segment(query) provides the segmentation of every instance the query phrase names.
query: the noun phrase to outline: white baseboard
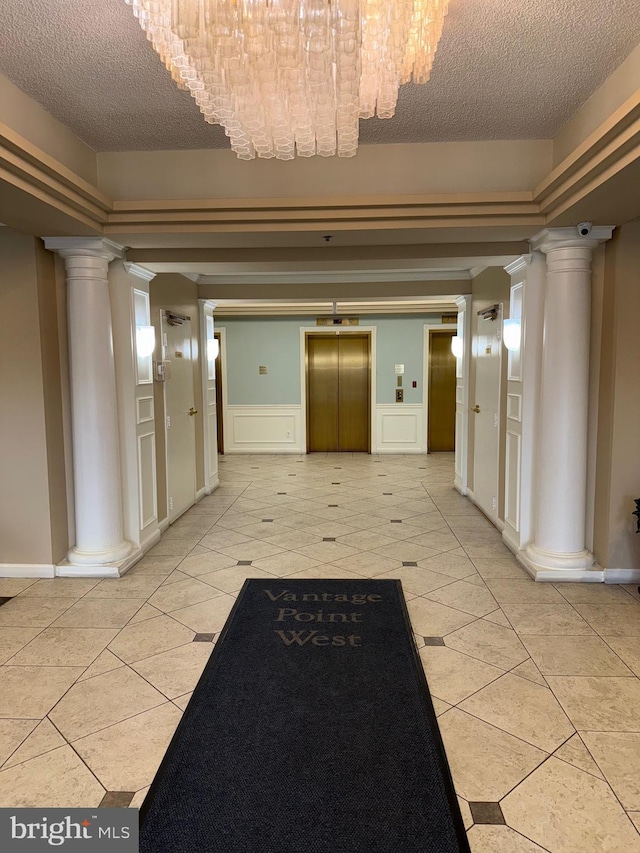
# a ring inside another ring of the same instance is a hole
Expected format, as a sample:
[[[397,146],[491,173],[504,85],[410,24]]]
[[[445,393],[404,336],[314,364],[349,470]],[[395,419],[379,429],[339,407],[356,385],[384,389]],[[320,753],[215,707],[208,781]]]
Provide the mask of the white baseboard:
[[[207,487],[203,487],[198,490],[197,491],[195,497],[195,502],[197,503],[203,499],[208,493]]]
[[[215,492],[220,486],[220,482],[217,474],[210,482],[209,486],[207,487],[206,494],[209,495]]]
[[[140,548],[144,554],[149,550],[156,544],[160,541],[161,535],[161,531],[159,527],[156,527],[156,529],[140,543]]]
[[[158,524],[158,528],[161,534],[167,530],[170,526],[170,522],[168,517],[166,517],[166,518],[159,522]]]
[[[55,577],[55,571],[56,567],[52,564],[8,564],[0,564],[0,578],[51,578]]]
[[[640,569],[604,568],[604,582],[610,584],[640,584]]]

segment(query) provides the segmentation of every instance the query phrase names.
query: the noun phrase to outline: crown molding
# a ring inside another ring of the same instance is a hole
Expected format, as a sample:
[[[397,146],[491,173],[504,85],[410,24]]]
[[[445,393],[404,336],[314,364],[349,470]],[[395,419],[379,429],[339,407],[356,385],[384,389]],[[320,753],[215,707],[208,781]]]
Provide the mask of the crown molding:
[[[127,273],[135,276],[145,281],[151,281],[157,274],[135,263],[124,261],[123,265]]]
[[[504,266],[504,270],[510,275],[514,275],[526,268],[530,264],[531,260],[531,254],[521,256],[508,265]]]

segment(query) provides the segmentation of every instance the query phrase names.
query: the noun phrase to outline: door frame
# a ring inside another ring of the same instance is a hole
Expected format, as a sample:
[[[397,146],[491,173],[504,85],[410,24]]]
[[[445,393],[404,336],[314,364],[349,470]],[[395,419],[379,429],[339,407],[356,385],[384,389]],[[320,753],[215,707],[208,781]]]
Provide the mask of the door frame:
[[[424,441],[426,453],[430,453],[429,446],[429,405],[430,383],[430,365],[432,333],[449,332],[452,336],[457,334],[457,324],[450,323],[450,324],[424,324],[424,363],[423,367],[424,385],[424,421],[425,437]],[[454,448],[455,446],[455,424],[454,426]]]
[[[229,422],[228,409],[227,359],[227,332],[226,327],[215,324],[214,329],[215,335],[219,335],[220,382],[220,388],[222,405],[220,415],[222,423],[223,435],[225,438],[225,443],[228,435],[227,427]]]
[[[429,435],[428,431],[430,379],[431,331],[450,331],[453,335],[457,334],[457,328],[456,324],[423,324],[423,412],[424,434],[424,452],[429,454]],[[463,440],[466,442],[466,435]]]
[[[312,335],[368,335],[370,346],[370,370],[369,374],[370,388],[370,454],[377,453],[376,404],[376,326],[357,326],[336,328],[329,326],[310,327],[306,326],[300,326],[300,380],[301,402],[301,454],[308,453],[307,425],[307,336]]]

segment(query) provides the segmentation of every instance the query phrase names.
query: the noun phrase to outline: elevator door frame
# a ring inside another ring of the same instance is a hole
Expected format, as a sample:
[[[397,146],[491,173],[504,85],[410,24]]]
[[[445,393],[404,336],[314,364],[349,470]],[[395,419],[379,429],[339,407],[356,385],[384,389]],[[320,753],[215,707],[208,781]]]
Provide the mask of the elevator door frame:
[[[307,381],[307,340],[310,335],[331,336],[357,335],[369,337],[369,386],[370,408],[369,416],[370,424],[370,453],[377,453],[376,406],[376,327],[370,326],[356,326],[349,328],[343,327],[334,330],[330,327],[319,327],[315,328],[301,327],[300,333],[301,397],[301,437],[303,444],[301,453],[308,453],[307,408],[308,404]]]

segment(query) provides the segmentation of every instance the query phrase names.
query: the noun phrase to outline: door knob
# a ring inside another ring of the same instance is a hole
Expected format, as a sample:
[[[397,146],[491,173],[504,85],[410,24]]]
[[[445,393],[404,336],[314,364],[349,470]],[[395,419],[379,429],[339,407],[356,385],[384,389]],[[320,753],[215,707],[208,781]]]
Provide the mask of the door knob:
[[[192,407],[191,407],[189,411],[189,415],[192,416],[198,413],[198,410]]]
[[[475,405],[472,409],[473,412],[478,413],[480,412],[480,408],[479,405]]]

